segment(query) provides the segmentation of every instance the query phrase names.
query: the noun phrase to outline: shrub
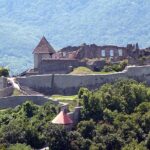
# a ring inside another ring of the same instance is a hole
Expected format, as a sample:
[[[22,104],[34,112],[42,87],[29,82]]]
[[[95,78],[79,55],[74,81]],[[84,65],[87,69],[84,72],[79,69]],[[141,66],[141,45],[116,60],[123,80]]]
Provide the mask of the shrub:
[[[32,150],[31,147],[24,144],[20,144],[19,143],[12,145],[7,149],[10,150]]]
[[[0,78],[1,76],[8,77],[9,75],[9,70],[5,68],[1,67],[0,68]]]
[[[108,72],[117,71],[115,72],[123,71],[127,65],[129,63],[127,62],[129,61],[126,60],[122,61],[118,64],[108,64],[105,66],[104,67],[102,70],[104,72]]]

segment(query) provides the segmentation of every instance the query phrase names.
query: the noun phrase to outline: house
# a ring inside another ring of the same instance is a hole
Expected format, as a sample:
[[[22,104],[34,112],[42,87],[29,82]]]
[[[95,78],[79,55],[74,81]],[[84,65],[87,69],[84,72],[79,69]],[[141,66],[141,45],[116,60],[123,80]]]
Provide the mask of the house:
[[[63,110],[61,111],[60,112],[52,121],[53,124],[61,125],[62,126],[68,131],[70,131],[71,130],[73,125],[73,121],[67,113]]]

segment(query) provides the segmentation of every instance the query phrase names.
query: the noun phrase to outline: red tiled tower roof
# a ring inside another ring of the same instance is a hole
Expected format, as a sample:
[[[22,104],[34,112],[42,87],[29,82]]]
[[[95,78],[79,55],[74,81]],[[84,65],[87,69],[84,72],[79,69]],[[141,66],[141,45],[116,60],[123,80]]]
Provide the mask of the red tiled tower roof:
[[[52,121],[53,124],[57,124],[64,125],[73,124],[73,122],[69,116],[63,111],[61,111]]]
[[[37,54],[41,53],[45,53],[48,54],[46,53],[51,54],[55,53],[55,50],[54,49],[49,43],[44,36],[43,36],[41,40],[35,49],[34,49],[33,53],[39,53]]]

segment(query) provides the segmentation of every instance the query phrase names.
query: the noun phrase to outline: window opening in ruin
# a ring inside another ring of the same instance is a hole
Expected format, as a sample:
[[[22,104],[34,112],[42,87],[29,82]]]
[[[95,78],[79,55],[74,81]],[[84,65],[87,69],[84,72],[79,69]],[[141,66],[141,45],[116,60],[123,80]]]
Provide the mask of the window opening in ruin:
[[[105,50],[102,50],[101,53],[102,57],[105,57],[106,55],[106,54]]]
[[[110,50],[110,57],[113,57],[114,55],[114,50]]]
[[[120,49],[118,50],[119,56],[123,56],[123,52],[122,49]]]

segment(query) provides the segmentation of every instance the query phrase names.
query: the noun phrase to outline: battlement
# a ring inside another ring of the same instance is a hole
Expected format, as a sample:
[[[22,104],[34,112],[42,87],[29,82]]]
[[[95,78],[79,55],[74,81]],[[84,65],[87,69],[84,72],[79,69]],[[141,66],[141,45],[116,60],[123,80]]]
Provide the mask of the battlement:
[[[68,95],[77,94],[78,90],[82,87],[84,87],[88,88],[92,90],[99,88],[101,86],[106,83],[110,83],[114,82],[119,79],[125,78],[129,78],[134,79],[141,82],[145,82],[150,85],[150,65],[146,65],[148,66],[130,66],[126,68],[127,69],[121,72],[106,74],[107,75],[101,74],[97,74],[81,75],[61,74],[53,74],[39,75],[35,75],[27,77],[18,77],[17,80],[20,84],[22,86],[26,86],[31,88],[39,92],[44,93],[49,95],[54,94],[59,94]]]
[[[93,68],[96,66],[95,65],[89,67],[88,63],[87,64],[86,60],[96,59],[98,66],[97,65],[96,68],[99,67],[100,70],[104,64],[102,60],[113,62],[117,62],[126,59],[130,60],[131,64],[136,64],[134,63],[135,61],[137,65],[139,60],[137,61],[136,59],[145,54],[150,53],[148,48],[146,51],[139,49],[139,48],[138,44],[128,44],[127,46],[123,47],[124,46],[109,45],[99,46],[95,44],[88,45],[86,44],[85,43],[79,46],[69,46],[62,49],[57,52],[54,49],[48,42],[44,36],[34,50],[33,55],[34,53],[34,67],[32,73],[29,72],[28,75],[33,74],[48,74],[53,73],[64,74],[68,73],[73,69],[76,67],[83,66],[91,68]],[[98,63],[97,59],[98,60],[100,61]],[[35,69],[35,73],[33,72]]]

